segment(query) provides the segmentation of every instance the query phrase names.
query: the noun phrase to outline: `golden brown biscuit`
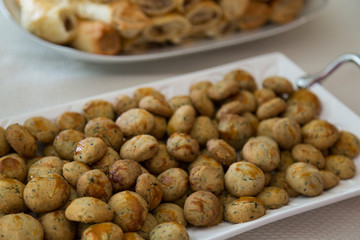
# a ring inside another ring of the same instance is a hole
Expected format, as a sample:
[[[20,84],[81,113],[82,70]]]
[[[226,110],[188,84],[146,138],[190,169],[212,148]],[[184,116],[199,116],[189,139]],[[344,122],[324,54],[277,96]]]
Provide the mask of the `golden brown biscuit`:
[[[106,203],[96,198],[90,197],[82,197],[74,200],[71,203],[65,210],[65,215],[68,220],[79,222],[88,223],[98,223],[107,222],[112,220],[114,215],[114,210]]]
[[[167,131],[167,133],[169,136],[176,132],[183,133],[189,133],[194,123],[196,116],[196,112],[194,108],[190,105],[184,105],[179,108],[175,111],[171,117],[168,122]]]
[[[0,218],[0,235],[2,239],[21,240],[25,239],[38,240],[42,240],[44,237],[44,232],[42,226],[38,220],[27,214],[21,213],[16,214],[12,214],[6,215]]]
[[[251,196],[255,195],[260,192],[263,188],[265,183],[265,178],[264,174],[260,168],[253,164],[249,162],[238,162],[231,164],[225,175],[225,187],[228,192],[233,195],[237,197],[246,196]]]
[[[173,222],[165,222],[156,226],[150,233],[150,240],[159,240],[174,239],[178,239],[189,240],[190,239],[187,232],[185,227],[183,225]]]
[[[125,159],[121,160],[117,160],[110,168],[108,172],[108,175],[112,185],[114,189],[114,191],[120,191],[127,190],[135,186],[136,181],[138,177],[142,174],[141,165],[137,162],[133,160],[128,159]]]
[[[22,157],[15,153],[11,154],[9,154],[4,156],[0,158],[0,178],[14,178],[22,182],[25,180],[27,173],[27,166],[24,159]]]
[[[142,134],[135,136],[128,140],[124,143],[120,150],[120,154],[121,158],[126,159],[130,159],[135,161],[140,162],[147,160],[155,156],[158,150],[158,142],[155,137],[152,136],[147,134]]]
[[[158,147],[158,151],[154,157],[144,162],[144,165],[148,171],[155,175],[157,175],[168,169],[173,168],[179,167],[179,162],[177,161],[171,156],[169,154],[167,151],[167,147],[166,146],[163,142],[159,142]]]
[[[286,171],[287,170],[283,171],[276,172],[272,175],[270,183],[270,186],[273,186],[278,187],[283,189],[288,193],[289,197],[296,197],[300,195],[300,193],[296,191],[290,186],[287,183],[285,178],[286,176]]]
[[[100,223],[92,225],[85,229],[82,235],[81,239],[84,240],[106,239],[109,240],[123,240],[124,236],[122,229],[117,225],[111,222],[102,222],[104,223]]]
[[[25,186],[24,184],[19,181],[15,179],[9,179],[3,178],[5,179],[0,179],[0,212],[7,213],[5,214],[23,212],[27,210],[23,197],[23,193]]]
[[[262,88],[264,89],[259,89],[255,91],[254,92],[254,96],[256,100],[258,106],[259,106],[263,103],[272,99],[276,97],[276,95],[274,91],[270,89],[266,88]]]
[[[135,100],[139,103],[142,98],[146,96],[150,96],[150,95],[158,98],[161,99],[165,100],[165,96],[161,93],[153,88],[149,87],[142,87],[144,88],[139,88],[135,90],[133,95]]]
[[[116,113],[118,116],[130,109],[135,108],[139,105],[138,104],[136,100],[126,95],[120,95],[116,97],[113,103],[113,108]]]
[[[288,104],[288,105],[285,111],[282,115],[284,117],[292,118],[300,124],[303,125],[309,122],[317,117],[317,113],[315,108],[310,105],[306,103],[300,102],[295,102],[297,103]]]
[[[245,105],[241,102],[237,100],[232,100],[234,101],[230,101],[223,104],[221,106],[216,113],[216,119],[220,120],[221,118],[227,114],[237,114],[239,115],[245,112]]]
[[[148,214],[145,221],[143,227],[136,233],[145,239],[149,239],[149,237],[151,230],[159,224],[156,219],[153,215],[154,214],[148,213]]]
[[[154,126],[155,123],[154,116],[146,110],[138,108],[134,108],[127,111],[120,115],[116,121],[116,123],[120,128],[126,137],[130,137],[135,136],[141,134],[149,134],[152,130]]]
[[[69,160],[73,160],[74,153],[76,149],[76,146],[78,142],[85,138],[84,133],[81,132],[76,130],[70,129],[66,130],[64,130],[59,133],[56,137],[53,144],[56,151],[60,156],[62,159]]]
[[[184,195],[188,189],[189,179],[187,172],[180,168],[170,168],[157,176],[157,180],[158,180],[163,189],[163,201],[170,202],[176,201],[178,199]]]
[[[256,165],[260,168],[265,172],[269,172],[277,168],[280,161],[280,151],[278,146],[276,142],[272,139],[268,137],[264,136],[260,136],[258,137],[254,137],[250,139],[244,146],[242,153],[245,160],[252,163]]]
[[[59,131],[62,131],[68,129],[72,129],[77,130],[82,132],[84,130],[86,123],[86,119],[82,114],[75,112],[65,112],[59,116],[55,121],[57,126],[59,129]]]
[[[173,112],[174,112],[180,107],[184,105],[192,105],[192,102],[189,96],[175,96],[168,100],[169,105]]]
[[[301,162],[297,162],[288,167],[286,171],[286,183],[296,191],[304,195],[312,197],[312,196],[316,196],[322,193],[324,188],[324,183],[320,173],[318,169],[312,165],[307,163]]]
[[[223,176],[224,176],[224,172],[223,167],[218,161],[211,157],[204,154],[200,154],[196,159],[195,161],[189,164],[188,168],[188,172],[192,172],[190,171],[195,167],[203,165],[211,167],[215,169]]]
[[[265,215],[266,211],[265,207],[262,202],[257,199],[254,197],[241,197],[232,202],[232,203],[228,204],[225,206],[224,215],[224,219],[229,222],[234,223],[242,223],[254,220],[259,218]]]
[[[265,102],[259,106],[256,112],[257,117],[261,120],[275,117],[280,114],[286,110],[287,106],[286,102],[282,99],[278,97],[277,97]]]
[[[264,79],[262,84],[264,88],[270,89],[272,90],[278,95],[286,94],[291,95],[294,91],[292,84],[287,78],[279,76],[271,76],[273,77],[268,77],[265,79]]]
[[[66,203],[70,195],[70,188],[65,179],[60,176],[56,174],[52,174],[45,177],[35,177],[30,180],[26,185],[24,189],[24,200],[27,207],[32,211],[36,213],[40,213],[52,211],[60,207]]]
[[[321,150],[325,149],[330,147],[336,143],[340,136],[340,134],[337,128],[332,124],[325,120],[316,119],[311,121],[304,126],[301,129],[303,141],[304,143],[308,143],[313,145],[317,148]]]
[[[273,138],[272,129],[273,125],[281,118],[276,117],[275,118],[271,118],[260,121],[257,130],[257,136],[266,136],[272,138]]]
[[[167,131],[167,122],[166,118],[158,116],[154,116],[154,125],[153,130],[148,134],[154,136],[155,138],[159,140],[163,139]]]
[[[313,110],[314,112],[314,116],[317,116],[320,112],[322,107],[319,98],[313,93],[310,90],[306,89],[299,89],[293,93],[287,101],[288,105],[297,104],[299,103],[310,106]]]
[[[237,150],[240,150],[244,145],[248,139],[252,136],[253,132],[253,130],[250,122],[248,118],[233,114],[227,114],[221,118],[219,122],[218,127],[220,138],[224,140]]]
[[[199,152],[199,145],[196,140],[195,140],[189,135],[184,133],[180,133],[176,132],[169,137],[166,143],[168,153],[177,160],[179,161],[188,162],[193,162],[197,156]]]
[[[220,101],[225,99],[239,92],[239,86],[236,81],[232,78],[225,78],[221,80],[210,86],[207,92],[209,98],[215,101]]]
[[[184,206],[184,211],[185,219],[191,224],[195,226],[208,226],[217,218],[220,213],[221,204],[218,198],[213,194],[209,192],[205,191],[197,191],[190,195],[186,200]]]
[[[215,108],[214,104],[207,94],[207,91],[203,91],[205,90],[195,88],[194,90],[191,90],[189,95],[191,100],[191,104],[189,105],[193,105],[196,110],[197,110],[199,114],[204,116],[213,117],[213,116],[215,112]]]
[[[37,143],[35,138],[24,126],[17,124],[12,124],[7,127],[5,132],[6,138],[6,139],[11,147],[21,156],[25,157],[26,158],[30,158],[36,156],[37,148]]]
[[[228,101],[239,101],[244,105],[245,109],[244,111],[249,112],[254,112],[256,109],[257,105],[255,97],[253,93],[249,91],[245,90],[240,90],[237,94],[227,100]]]
[[[106,153],[100,160],[95,163],[91,165],[91,168],[96,169],[98,169],[102,171],[106,174],[107,174],[110,168],[115,162],[115,161],[120,160],[120,155],[113,149],[109,147],[107,147],[107,149]]]
[[[97,169],[87,171],[81,175],[78,179],[77,184],[77,191],[79,196],[82,197],[88,197],[86,196],[97,198],[105,202],[109,200],[112,195],[113,189],[111,182],[107,176],[101,171]]]
[[[211,139],[211,140],[207,142],[207,149],[210,154],[210,156],[216,160],[220,163],[226,166],[230,166],[233,163],[237,161],[237,155],[235,149],[222,139]]]
[[[173,203],[161,203],[153,212],[155,218],[159,224],[163,222],[176,222],[186,227],[187,223],[184,216],[184,212],[182,208],[177,205]]]
[[[76,224],[66,219],[64,210],[58,210],[60,211],[49,212],[42,216],[39,220],[40,221],[44,231],[44,235],[45,239],[58,240],[71,240],[75,238],[76,232]]]
[[[257,84],[253,76],[248,72],[244,70],[240,69],[236,69],[232,71],[231,71],[226,74],[224,78],[227,79],[232,79],[236,81],[241,89],[251,91],[255,91],[257,88]],[[247,0],[243,1],[241,2],[247,2]]]
[[[143,173],[137,178],[136,182],[135,191],[143,197],[148,204],[149,211],[151,211],[155,209],[160,203],[162,199],[163,194],[163,190],[161,185],[157,179],[156,178],[156,177],[148,173]]]
[[[27,181],[28,179],[28,181],[32,179],[34,177],[44,177],[51,174],[57,174],[61,176],[62,174],[62,170],[64,163],[60,158],[51,156],[49,157],[44,157],[38,160],[34,163],[31,166],[28,171]]]
[[[221,174],[218,170],[218,169],[208,166],[202,165],[195,167],[191,170],[189,178],[190,184],[191,189],[194,191],[207,191],[211,192],[216,195],[219,195],[224,189],[224,175]]]
[[[282,118],[277,121],[274,124],[272,128],[272,135],[275,140],[279,145],[281,148],[285,149],[289,149],[293,147],[295,145],[301,142],[301,129],[299,124],[294,120],[290,118]]]
[[[293,147],[293,148],[291,152],[293,159],[299,162],[304,162],[309,163],[315,166],[319,169],[320,169],[324,168],[325,164],[325,160],[323,155],[320,150],[317,149],[317,148],[310,144],[298,144]]]
[[[324,190],[327,190],[332,188],[339,184],[340,180],[340,178],[331,171],[327,170],[320,170],[320,173],[323,179],[324,183]]]
[[[215,138],[219,138],[219,135],[216,124],[208,117],[206,116],[200,116],[195,119],[195,120],[191,130],[189,134],[194,139],[202,146],[206,146],[206,143],[211,139]]]
[[[151,96],[146,96],[141,99],[139,103],[139,107],[148,111],[153,114],[158,115],[164,117],[170,117],[172,114],[172,110],[170,106],[166,100],[152,96],[150,95]]]
[[[5,129],[4,128],[0,126],[0,157],[1,157],[9,153],[11,149],[9,144],[7,140],[6,139]]]
[[[62,170],[63,176],[71,186],[76,188],[79,177],[84,173],[91,170],[91,168],[87,165],[81,162],[75,161],[74,161],[64,164]]]
[[[102,139],[107,145],[107,146],[112,148],[118,152],[120,148],[123,143],[123,134],[119,126],[117,126],[112,120],[102,117],[98,117],[100,118],[95,118],[91,120],[86,124],[85,129],[85,136],[88,137],[98,137]]]
[[[333,154],[342,155],[344,155],[352,159],[356,158],[359,155],[360,151],[360,141],[358,137],[352,133],[345,131],[340,131],[340,136],[337,142],[330,148],[330,152]]]
[[[261,192],[256,195],[256,198],[261,201],[264,205],[266,209],[276,209],[280,208],[285,205],[289,202],[289,196],[287,192],[283,189],[278,187],[269,186],[271,187],[265,187]]]
[[[114,217],[113,221],[118,225],[119,225],[124,232],[132,232],[137,231],[141,229],[145,221],[148,214],[148,210],[146,201],[138,194],[134,192],[128,191],[122,191],[112,196],[109,202],[110,207],[114,210]]]
[[[75,152],[74,153],[74,161],[77,161],[82,162],[86,164],[92,164],[96,162],[102,158],[106,153],[107,149],[107,145],[106,144],[101,138],[95,137],[87,137],[77,143]]]
[[[325,158],[325,170],[328,170],[332,172],[336,175],[341,179],[347,179],[351,178],[355,175],[357,170],[356,167],[355,163],[349,158],[345,156],[339,155],[330,155]]]
[[[86,119],[89,120],[100,117],[105,117],[110,119],[113,120],[115,119],[115,115],[114,110],[111,103],[108,102],[104,100],[99,99],[97,100],[91,100],[85,103],[83,107],[83,113]]]
[[[36,117],[32,117],[28,119],[24,122],[24,127],[40,142],[47,143],[51,143],[57,135],[59,131],[58,127],[51,121],[50,120],[40,116]]]

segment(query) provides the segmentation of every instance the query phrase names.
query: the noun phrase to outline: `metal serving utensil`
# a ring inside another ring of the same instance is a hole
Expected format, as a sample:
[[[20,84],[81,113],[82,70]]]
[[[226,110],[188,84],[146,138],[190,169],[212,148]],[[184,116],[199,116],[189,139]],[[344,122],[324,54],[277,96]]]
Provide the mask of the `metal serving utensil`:
[[[343,55],[342,55],[329,64],[320,72],[303,76],[296,79],[295,83],[298,88],[308,88],[314,84],[315,83],[320,82],[327,77],[339,67],[345,63],[350,62],[352,62],[356,64],[360,67],[360,55],[353,53],[348,53]]]

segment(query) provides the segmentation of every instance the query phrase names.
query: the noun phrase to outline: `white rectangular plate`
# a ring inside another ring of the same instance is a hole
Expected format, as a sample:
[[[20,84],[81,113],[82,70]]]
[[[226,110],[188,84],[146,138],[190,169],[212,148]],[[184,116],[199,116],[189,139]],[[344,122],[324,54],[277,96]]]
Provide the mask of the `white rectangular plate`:
[[[328,0],[306,0],[303,9],[297,19],[289,23],[281,25],[269,24],[255,30],[239,32],[215,39],[211,39],[197,40],[183,45],[166,47],[159,49],[150,50],[144,53],[124,55],[109,56],[92,54],[84,52],[65,46],[53,44],[53,43],[43,40],[21,28],[20,23],[20,9],[14,0],[4,0],[0,2],[0,8],[7,18],[14,22],[16,27],[30,39],[45,47],[53,50],[68,57],[84,61],[104,63],[126,63],[133,62],[148,61],[156,59],[160,59],[184,55],[216,49],[244,43],[264,38],[288,31],[306,23],[315,18],[326,7]]]
[[[65,111],[76,111],[81,112],[83,104],[91,99],[103,99],[112,102],[119,94],[126,94],[131,96],[134,90],[140,87],[150,86],[162,92],[168,99],[177,95],[184,95],[188,94],[189,86],[196,82],[207,80],[214,82],[221,80],[224,75],[230,71],[239,68],[248,71],[254,76],[260,88],[262,79],[274,75],[278,75],[286,77],[294,82],[296,78],[304,74],[304,71],[282,54],[278,53],[274,53],[252,58],[201,71],[172,78],[126,89],[123,89],[55,107],[41,110],[36,112],[6,119],[0,120],[0,125],[4,127],[12,123],[23,123],[27,118],[40,115],[48,118],[53,119]],[[191,239],[197,239],[201,240],[210,239],[225,239],[264,225],[291,216],[336,202],[355,196],[360,195],[360,173],[353,178],[345,181],[341,181],[338,186],[325,192],[319,196],[311,198],[301,196],[290,200],[288,205],[276,210],[268,210],[265,216],[250,222],[238,224],[223,223],[217,226],[206,228],[189,228],[188,231]],[[311,89],[320,99],[323,103],[323,107],[320,118],[325,119],[334,124],[341,130],[345,130],[350,131],[359,137],[360,135],[360,118],[321,86],[315,84]],[[360,169],[360,156],[354,160],[358,169]]]

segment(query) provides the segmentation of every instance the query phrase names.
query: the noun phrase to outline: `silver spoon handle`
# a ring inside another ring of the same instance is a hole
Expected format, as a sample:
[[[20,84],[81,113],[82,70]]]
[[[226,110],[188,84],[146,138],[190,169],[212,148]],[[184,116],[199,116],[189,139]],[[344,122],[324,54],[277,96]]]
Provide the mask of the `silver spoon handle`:
[[[315,83],[321,81],[327,77],[338,68],[338,67],[347,62],[352,62],[356,64],[360,67],[360,55],[353,53],[350,53],[342,55],[326,66],[324,70],[320,72],[315,74],[311,74],[303,76],[297,79],[295,83],[298,88],[308,88]]]

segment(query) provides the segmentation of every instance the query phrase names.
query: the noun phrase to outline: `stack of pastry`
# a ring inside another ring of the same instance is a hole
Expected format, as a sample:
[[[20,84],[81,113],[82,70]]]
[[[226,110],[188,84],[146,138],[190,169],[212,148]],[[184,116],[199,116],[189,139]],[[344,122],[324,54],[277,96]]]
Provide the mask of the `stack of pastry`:
[[[57,44],[68,45],[86,52],[109,55],[122,54],[127,54],[146,50],[155,46],[174,45],[181,44],[189,39],[208,38],[217,38],[226,34],[258,28],[268,23],[283,24],[293,21],[302,9],[304,0],[19,0],[21,11],[21,24],[27,30],[43,39]]]

